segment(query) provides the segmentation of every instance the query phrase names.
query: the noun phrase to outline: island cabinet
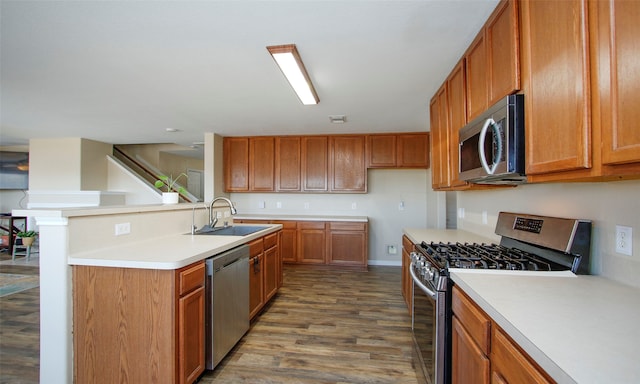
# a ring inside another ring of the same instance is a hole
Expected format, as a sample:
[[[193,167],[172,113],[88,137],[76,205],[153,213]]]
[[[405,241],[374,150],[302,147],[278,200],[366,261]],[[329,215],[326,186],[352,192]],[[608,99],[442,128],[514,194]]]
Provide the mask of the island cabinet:
[[[75,382],[82,383],[142,382],[194,383],[205,368],[205,296],[204,292],[205,274],[204,260],[177,270],[158,270],[127,268],[87,266],[73,266],[73,295],[74,373]]]
[[[472,383],[485,384],[491,383],[530,384],[545,384],[554,382],[501,328],[458,287],[454,285],[452,297],[452,309],[453,313],[452,328],[452,384]]]
[[[386,134],[373,134],[367,136],[367,168],[429,168],[429,134],[425,132],[418,133]]]
[[[402,266],[401,285],[402,293],[405,303],[409,309],[409,313],[411,316],[412,306],[412,291],[413,281],[411,277],[409,267],[410,269],[411,259],[410,255],[414,249],[414,245],[410,239],[405,235],[402,238]]]
[[[282,264],[280,256],[279,243],[280,233],[272,233],[249,243],[250,251],[249,265],[250,319],[253,319],[275,295],[282,284]]]

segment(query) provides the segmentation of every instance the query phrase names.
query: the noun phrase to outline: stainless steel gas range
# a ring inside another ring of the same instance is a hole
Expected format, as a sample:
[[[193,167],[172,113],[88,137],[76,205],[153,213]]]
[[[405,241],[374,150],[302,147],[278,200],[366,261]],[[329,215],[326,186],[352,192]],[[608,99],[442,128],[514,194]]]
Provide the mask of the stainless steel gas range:
[[[412,308],[412,326],[414,342],[419,365],[418,374],[424,383],[435,384],[447,384],[451,382],[451,289],[453,284],[449,278],[449,270],[453,268],[535,271],[542,273],[546,271],[569,271],[579,274],[588,274],[591,237],[591,221],[500,212],[495,231],[501,237],[500,244],[423,242],[414,246],[415,250],[411,255],[410,273],[413,281]]]

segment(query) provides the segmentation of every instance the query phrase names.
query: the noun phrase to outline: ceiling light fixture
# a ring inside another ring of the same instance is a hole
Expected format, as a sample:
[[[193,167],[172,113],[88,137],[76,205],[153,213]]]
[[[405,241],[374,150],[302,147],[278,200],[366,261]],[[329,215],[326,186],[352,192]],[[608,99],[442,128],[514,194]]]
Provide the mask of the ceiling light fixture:
[[[305,105],[311,105],[319,103],[319,99],[295,45],[296,44],[289,44],[287,45],[268,46],[266,47],[276,62],[301,101]]]

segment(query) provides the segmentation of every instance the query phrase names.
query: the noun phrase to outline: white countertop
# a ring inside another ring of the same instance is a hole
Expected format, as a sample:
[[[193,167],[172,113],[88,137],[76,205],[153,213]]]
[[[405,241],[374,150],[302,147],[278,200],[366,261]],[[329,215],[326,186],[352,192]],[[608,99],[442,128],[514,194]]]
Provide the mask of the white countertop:
[[[576,276],[569,273],[523,273],[515,271],[479,271],[451,269],[451,278],[488,314],[558,383],[638,383],[640,379],[640,367],[637,350],[640,343],[640,290],[597,276]]]
[[[329,215],[325,216],[321,215],[285,215],[263,214],[256,214],[247,213],[234,216],[235,219],[261,220],[306,221],[334,221],[357,222],[368,222],[368,217],[364,216],[333,216]]]
[[[263,224],[269,228],[244,236],[229,236],[178,234],[169,236],[159,239],[144,240],[136,243],[99,249],[86,252],[81,252],[69,255],[68,260],[69,265],[82,265],[129,268],[156,269],[171,270],[183,267],[266,235],[281,229],[283,225],[277,224]],[[233,224],[238,227],[243,224]]]

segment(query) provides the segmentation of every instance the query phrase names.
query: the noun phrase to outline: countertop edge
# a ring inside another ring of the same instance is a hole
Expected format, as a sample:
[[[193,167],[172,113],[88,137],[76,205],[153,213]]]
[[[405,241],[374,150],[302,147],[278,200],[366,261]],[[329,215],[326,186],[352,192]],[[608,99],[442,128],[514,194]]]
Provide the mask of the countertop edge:
[[[360,222],[368,222],[369,220],[367,216],[344,216],[336,215],[338,216],[326,215],[287,215],[265,214],[256,214],[246,213],[244,214],[238,214],[234,216],[234,219],[243,220],[243,219],[250,220],[267,220],[290,221],[329,221]]]

